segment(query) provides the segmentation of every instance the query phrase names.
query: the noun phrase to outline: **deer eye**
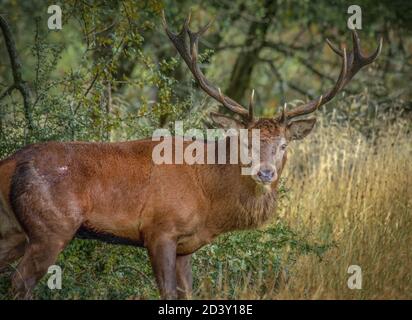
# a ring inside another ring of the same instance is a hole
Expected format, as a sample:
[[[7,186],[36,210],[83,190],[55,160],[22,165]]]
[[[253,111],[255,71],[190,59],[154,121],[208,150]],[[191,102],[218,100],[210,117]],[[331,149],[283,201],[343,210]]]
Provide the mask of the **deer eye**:
[[[280,150],[285,150],[287,146],[287,144],[282,144],[280,148],[282,149]]]

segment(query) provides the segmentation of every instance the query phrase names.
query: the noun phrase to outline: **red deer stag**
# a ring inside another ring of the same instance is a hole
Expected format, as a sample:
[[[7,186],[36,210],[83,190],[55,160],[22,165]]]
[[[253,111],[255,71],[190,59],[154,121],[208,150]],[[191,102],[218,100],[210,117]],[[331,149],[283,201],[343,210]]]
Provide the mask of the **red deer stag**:
[[[230,231],[257,227],[269,219],[275,210],[278,182],[287,158],[287,145],[290,141],[300,139],[309,134],[315,123],[315,118],[291,121],[295,117],[309,114],[332,99],[353,77],[361,68],[373,62],[381,51],[382,41],[372,56],[365,56],[361,53],[358,35],[353,31],[353,50],[339,49],[328,42],[333,51],[342,58],[342,66],[336,83],[328,92],[313,100],[292,110],[283,112],[275,118],[255,118],[253,114],[253,96],[247,109],[221,92],[207,80],[198,65],[198,41],[209,25],[196,32],[189,30],[190,15],[177,35],[170,31],[163,16],[164,27],[169,38],[204,91],[237,116],[231,117],[215,113],[211,114],[212,119],[221,127],[255,129],[260,129],[260,161],[255,175],[241,175],[242,164],[172,164],[154,165],[152,158],[152,149],[159,143],[149,139],[117,143],[51,142],[29,145],[0,162],[1,219],[0,270],[21,257],[16,271],[12,277],[12,289],[16,298],[30,298],[33,288],[55,262],[58,255],[74,237],[97,239],[113,243],[128,244],[147,248],[158,286],[162,298],[181,298],[190,297],[192,287],[191,254],[214,239],[217,235]]]

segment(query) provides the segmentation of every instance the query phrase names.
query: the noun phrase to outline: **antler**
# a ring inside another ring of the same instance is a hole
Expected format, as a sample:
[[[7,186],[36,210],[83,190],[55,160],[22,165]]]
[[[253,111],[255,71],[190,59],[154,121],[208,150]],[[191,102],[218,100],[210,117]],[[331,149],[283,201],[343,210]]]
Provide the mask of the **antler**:
[[[221,90],[212,85],[205,77],[197,63],[198,57],[198,43],[199,39],[209,28],[212,22],[209,23],[196,32],[191,31],[189,27],[191,16],[190,12],[180,32],[176,34],[170,31],[165,18],[164,11],[162,11],[162,19],[165,30],[169,38],[189,68],[201,88],[210,96],[219,102],[228,109],[242,117],[247,122],[253,121],[253,99],[254,91],[252,91],[249,108],[247,109],[229,97],[222,94]],[[189,35],[189,48],[186,39],[186,35]]]
[[[332,50],[342,58],[342,65],[340,74],[336,83],[332,89],[331,89],[325,94],[315,99],[288,112],[284,115],[287,119],[311,113],[334,98],[338,92],[342,90],[345,86],[355,75],[361,68],[373,62],[381,52],[383,40],[381,38],[378,46],[374,53],[369,56],[365,56],[361,53],[360,40],[356,31],[357,30],[352,30],[353,49],[348,54],[345,48],[340,49],[334,45],[327,39],[325,40]]]

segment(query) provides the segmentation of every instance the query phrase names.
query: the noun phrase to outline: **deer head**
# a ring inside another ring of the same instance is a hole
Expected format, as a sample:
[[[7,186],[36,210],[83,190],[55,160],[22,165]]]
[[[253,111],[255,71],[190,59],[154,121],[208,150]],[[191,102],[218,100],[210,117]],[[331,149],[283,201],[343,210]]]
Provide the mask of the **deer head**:
[[[222,93],[220,89],[210,83],[202,72],[197,62],[198,58],[198,46],[199,38],[207,31],[211,24],[209,23],[198,31],[194,32],[189,29],[190,13],[180,32],[175,34],[169,30],[163,13],[163,24],[169,38],[189,68],[202,90],[233,113],[233,117],[213,112],[209,114],[211,118],[218,126],[225,128],[233,128],[260,129],[260,161],[252,171],[252,177],[257,183],[268,186],[277,181],[285,163],[288,143],[293,140],[298,140],[303,138],[311,132],[316,122],[316,118],[292,120],[294,118],[310,114],[334,98],[356,74],[361,68],[373,62],[378,56],[382,47],[382,37],[376,51],[368,57],[361,53],[360,40],[355,30],[352,31],[353,48],[349,53],[343,45],[341,50],[333,45],[330,41],[326,40],[331,49],[342,59],[340,73],[334,86],[324,94],[292,110],[287,111],[285,105],[280,115],[270,118],[254,118],[254,90],[251,92],[248,109]]]

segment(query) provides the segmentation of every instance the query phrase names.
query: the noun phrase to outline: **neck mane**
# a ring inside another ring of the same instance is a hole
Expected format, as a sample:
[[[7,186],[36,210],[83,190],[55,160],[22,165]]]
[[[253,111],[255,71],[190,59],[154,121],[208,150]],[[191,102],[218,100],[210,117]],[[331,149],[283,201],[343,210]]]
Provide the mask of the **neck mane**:
[[[213,215],[210,222],[215,225],[219,233],[235,230],[239,230],[255,228],[262,225],[270,219],[275,213],[277,198],[277,183],[272,184],[270,192],[260,186],[249,176],[241,175],[241,165],[227,165],[211,165],[212,170],[207,170],[202,181],[204,184],[202,187],[212,206]]]
[[[257,185],[254,181],[251,181],[254,186],[249,186],[240,185],[240,190],[235,208],[238,208],[236,229],[245,229],[254,228],[262,225],[269,220],[270,217],[274,215],[277,201],[277,184],[272,186],[270,191],[264,190],[262,186]],[[249,176],[249,180],[252,180]]]

